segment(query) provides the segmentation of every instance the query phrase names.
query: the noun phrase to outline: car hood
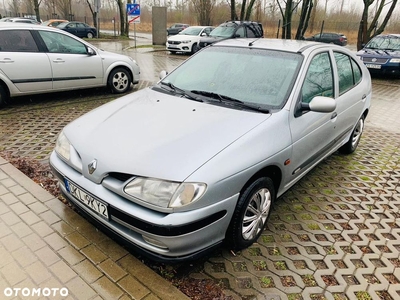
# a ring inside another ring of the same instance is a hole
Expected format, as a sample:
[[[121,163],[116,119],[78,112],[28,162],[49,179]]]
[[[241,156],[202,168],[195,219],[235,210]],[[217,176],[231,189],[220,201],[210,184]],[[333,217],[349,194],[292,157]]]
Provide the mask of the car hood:
[[[204,43],[211,44],[216,42],[219,41],[224,40],[229,38],[225,37],[219,37],[207,36],[209,37],[205,37],[201,38],[201,42]]]
[[[198,168],[242,136],[268,118],[271,115],[254,112],[244,111],[193,101],[187,99],[169,95],[147,88],[138,92],[123,97],[99,108],[79,118],[67,126],[64,131],[71,144],[75,147],[82,161],[83,174],[95,181],[99,181],[110,172],[117,172],[177,181],[183,181]],[[88,164],[97,159],[97,169],[92,175],[88,174]]]
[[[358,57],[359,56],[376,57],[400,57],[400,50],[387,50],[369,49],[363,49],[357,52]]]
[[[184,41],[190,39],[199,39],[200,37],[201,36],[193,35],[188,35],[178,34],[173,36],[172,36],[168,38],[168,41]]]

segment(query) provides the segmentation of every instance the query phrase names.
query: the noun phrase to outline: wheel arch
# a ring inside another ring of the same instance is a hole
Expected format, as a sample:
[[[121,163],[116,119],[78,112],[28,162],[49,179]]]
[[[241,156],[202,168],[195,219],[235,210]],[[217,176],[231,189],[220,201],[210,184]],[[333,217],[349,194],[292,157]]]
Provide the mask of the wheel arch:
[[[282,179],[282,173],[281,169],[277,166],[273,165],[270,165],[263,168],[254,174],[246,183],[242,188],[240,192],[241,193],[253,182],[258,178],[263,177],[269,177],[273,182],[274,187],[275,191],[275,195],[277,195]]]
[[[133,73],[131,69],[125,65],[121,64],[123,65],[114,65],[110,66],[107,72],[106,83],[108,84],[112,71],[118,68],[122,68],[126,70],[129,74],[132,81],[133,82],[135,82],[135,79]]]
[[[0,103],[0,106],[5,104],[10,101],[10,91],[7,85],[4,81],[0,79],[0,85],[3,89],[6,94],[6,98],[4,102],[5,103]]]

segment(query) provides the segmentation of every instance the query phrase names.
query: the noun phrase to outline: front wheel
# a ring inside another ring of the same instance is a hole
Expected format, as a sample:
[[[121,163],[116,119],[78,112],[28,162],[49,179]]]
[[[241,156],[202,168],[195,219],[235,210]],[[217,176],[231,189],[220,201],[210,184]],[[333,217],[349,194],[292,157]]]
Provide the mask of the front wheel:
[[[196,53],[199,49],[198,48],[197,42],[196,44],[195,42],[192,46],[191,53],[192,54]]]
[[[116,68],[110,73],[108,81],[108,85],[113,93],[119,94],[121,93],[125,93],[130,88],[132,81],[131,77],[129,73],[126,69],[122,68]]]
[[[340,148],[339,147],[339,152],[343,154],[349,154],[353,153],[356,149],[360,141],[364,126],[364,117],[361,117],[358,121],[348,141]]]
[[[269,216],[272,204],[275,198],[275,191],[273,181],[268,177],[260,177],[254,181],[247,187],[242,192],[240,196],[227,232],[226,239],[229,247],[233,250],[238,250],[246,248],[257,241],[263,230]]]
[[[92,32],[88,32],[87,34],[87,38],[91,39],[92,37],[93,39],[94,35]]]

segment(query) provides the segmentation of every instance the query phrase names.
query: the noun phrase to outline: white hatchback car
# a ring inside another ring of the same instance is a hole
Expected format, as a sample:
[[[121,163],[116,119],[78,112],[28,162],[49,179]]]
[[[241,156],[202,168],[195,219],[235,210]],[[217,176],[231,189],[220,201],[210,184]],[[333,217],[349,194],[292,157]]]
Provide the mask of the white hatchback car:
[[[182,52],[194,54],[198,49],[198,44],[201,37],[208,36],[210,32],[214,29],[214,27],[208,26],[190,26],[177,34],[169,37],[166,44],[167,48],[171,53]]]
[[[69,33],[52,27],[10,22],[1,22],[0,27],[0,106],[4,105],[13,97],[25,95],[95,87],[107,86],[115,93],[124,93],[130,88],[132,83],[138,83],[140,76],[140,69],[136,61],[127,56],[104,51]]]

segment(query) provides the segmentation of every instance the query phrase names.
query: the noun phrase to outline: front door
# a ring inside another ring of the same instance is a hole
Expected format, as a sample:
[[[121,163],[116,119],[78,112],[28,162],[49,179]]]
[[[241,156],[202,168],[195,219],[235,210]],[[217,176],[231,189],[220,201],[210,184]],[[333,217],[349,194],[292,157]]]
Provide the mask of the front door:
[[[104,73],[102,59],[97,53],[94,55],[89,55],[85,44],[71,37],[61,33],[45,31],[40,31],[40,35],[46,45],[48,50],[47,54],[50,61],[53,73],[53,90],[59,90],[86,87],[92,87],[102,85]]]
[[[328,113],[323,113],[307,111],[297,116],[294,110],[289,117],[290,129],[292,134],[293,152],[290,165],[289,165],[291,175],[289,180],[284,184],[289,186],[299,178],[328,152],[331,150],[335,134],[335,124],[337,120],[336,112]],[[300,92],[298,101],[308,103],[316,96],[334,97],[334,80],[331,59],[328,51],[316,54],[313,58],[310,63]]]

